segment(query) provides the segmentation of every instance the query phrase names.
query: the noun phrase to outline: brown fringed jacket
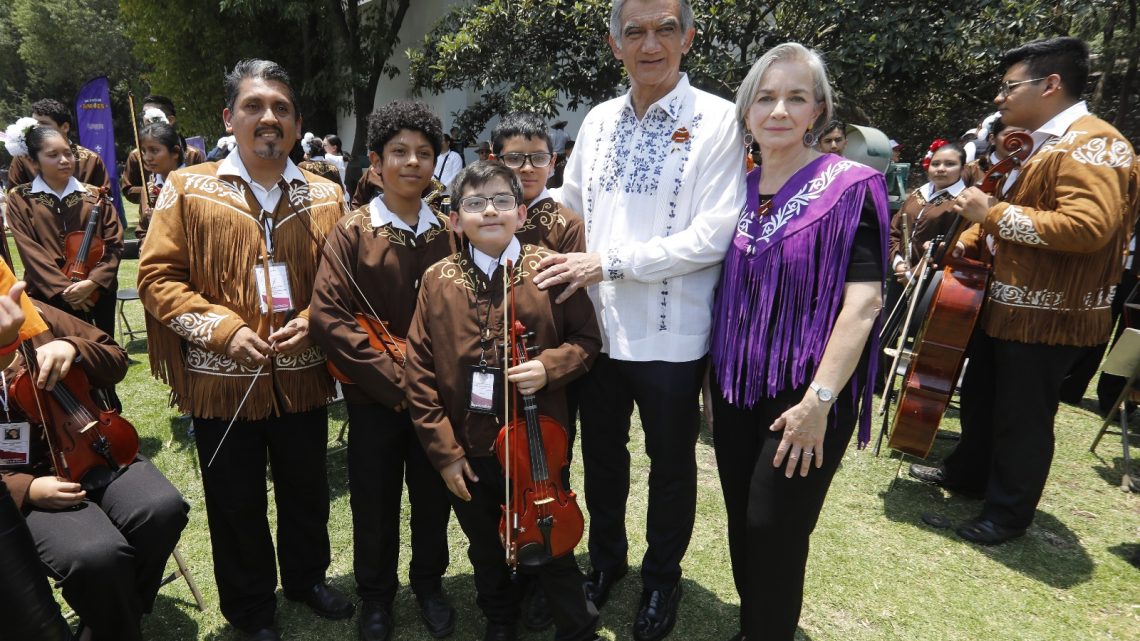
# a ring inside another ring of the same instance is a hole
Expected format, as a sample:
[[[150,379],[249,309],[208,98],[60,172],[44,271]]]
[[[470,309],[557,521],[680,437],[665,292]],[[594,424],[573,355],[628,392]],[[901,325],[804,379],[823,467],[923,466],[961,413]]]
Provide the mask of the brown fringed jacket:
[[[155,205],[150,231],[141,256],[138,275],[139,295],[145,307],[152,374],[171,385],[172,400],[182,410],[203,418],[232,417],[256,372],[226,356],[227,345],[239,328],[247,325],[265,339],[273,328],[284,325],[283,314],[262,315],[254,278],[254,266],[262,263],[264,238],[257,201],[244,181],[237,177],[217,175],[219,163],[212,162],[171,172]],[[308,306],[321,254],[314,237],[323,245],[325,237],[345,211],[341,187],[310,173],[304,173],[307,183],[295,181],[276,206],[273,244],[275,261],[287,263],[295,310],[307,319]],[[277,414],[303,411],[325,405],[335,394],[322,351],[315,344],[296,356],[277,355],[273,363],[265,368],[238,416],[253,421]]]
[[[991,208],[983,224],[972,226],[960,239],[974,256],[985,250],[986,235],[993,237],[995,256],[982,326],[988,336],[1004,340],[1055,345],[1090,346],[1107,342],[1111,328],[1110,302],[1121,274],[1123,257],[1136,216],[1140,172],[1131,145],[1114,127],[1090,114],[1078,118],[1063,136],[1051,138],[1029,159],[1004,201]]]

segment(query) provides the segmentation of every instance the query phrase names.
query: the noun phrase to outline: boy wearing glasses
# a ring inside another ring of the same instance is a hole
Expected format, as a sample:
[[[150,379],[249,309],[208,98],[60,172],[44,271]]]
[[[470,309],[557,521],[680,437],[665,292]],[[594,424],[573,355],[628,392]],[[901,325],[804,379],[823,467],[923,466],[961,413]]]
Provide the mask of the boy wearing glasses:
[[[602,346],[592,304],[584,292],[576,292],[561,304],[554,303],[559,291],[540,291],[532,280],[538,264],[551,251],[521,241],[514,235],[527,216],[522,192],[512,171],[497,162],[477,161],[459,173],[450,190],[457,203],[450,216],[452,228],[461,235],[461,251],[431,266],[425,273],[410,331],[404,380],[413,419],[427,455],[446,483],[455,513],[468,539],[479,605],[487,619],[485,641],[514,641],[520,600],[505,559],[498,531],[505,488],[504,474],[492,449],[504,419],[502,408],[505,381],[516,386],[521,394],[535,394],[539,412],[565,424],[566,410],[563,388],[569,381],[584,374]],[[549,599],[559,641],[596,640],[597,611],[586,601],[582,587],[583,578],[571,554],[549,560],[534,569]],[[541,351],[526,363],[507,368],[502,361],[503,309],[511,300],[518,318],[535,337],[531,343]],[[504,287],[504,271],[509,267],[509,289]]]
[[[371,330],[382,338],[405,338],[414,312],[420,279],[427,268],[451,252],[447,218],[422,199],[442,144],[441,120],[424,103],[396,101],[383,106],[370,116],[368,129],[369,171],[383,180],[384,191],[340,220],[329,235],[310,302],[311,333],[339,374],[349,415],[348,460],[354,543],[354,571],[357,592],[363,600],[358,627],[361,641],[385,641],[393,630],[392,606],[399,584],[397,572],[399,554],[402,491],[406,480],[411,510],[411,555],[409,579],[428,633],[439,639],[455,629],[456,613],[442,593],[441,578],[449,563],[447,528],[450,511],[446,490],[429,462],[415,434],[403,387],[403,354],[398,346],[389,351],[372,347],[368,331],[357,319],[363,313],[388,325]]]
[[[519,111],[506,115],[491,134],[495,157],[514,172],[521,186],[523,201],[527,207],[527,217],[516,234],[521,242],[543,246],[557,253],[586,252],[584,224],[580,216],[556,202],[546,187],[558,159],[552,150],[552,141],[544,120],[535,113]]]

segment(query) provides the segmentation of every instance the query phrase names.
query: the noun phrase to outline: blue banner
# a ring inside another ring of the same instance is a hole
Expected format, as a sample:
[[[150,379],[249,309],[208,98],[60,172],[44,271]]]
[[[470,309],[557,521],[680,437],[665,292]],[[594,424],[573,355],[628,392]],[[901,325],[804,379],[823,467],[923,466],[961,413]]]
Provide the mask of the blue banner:
[[[99,154],[106,168],[114,204],[125,227],[125,218],[120,191],[109,91],[109,83],[107,77],[98,77],[87,82],[78,93],[76,100],[77,125],[79,138],[79,144]]]
[[[199,150],[202,154],[202,158],[206,158],[206,150],[204,138],[201,136],[194,136],[185,139],[188,147],[193,147]]]

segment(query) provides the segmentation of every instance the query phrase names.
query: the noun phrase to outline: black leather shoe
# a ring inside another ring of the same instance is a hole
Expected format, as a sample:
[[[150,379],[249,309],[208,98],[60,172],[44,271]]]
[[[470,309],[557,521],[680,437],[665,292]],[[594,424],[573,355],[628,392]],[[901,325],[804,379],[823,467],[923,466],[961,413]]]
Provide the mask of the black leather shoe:
[[[926,483],[938,486],[944,485],[945,481],[945,476],[944,471],[941,467],[916,464],[911,464],[908,470],[908,474],[912,477]]]
[[[605,604],[614,585],[628,573],[628,564],[624,564],[611,570],[594,570],[584,585],[586,597],[600,610]]]
[[[977,517],[961,525],[956,531],[959,537],[971,542],[987,546],[1000,544],[1024,535],[1027,530],[1007,528],[996,524],[988,519]]]
[[[429,634],[435,638],[443,638],[453,633],[456,627],[457,613],[447,600],[443,592],[435,592],[421,597],[417,595],[417,600],[419,604],[421,618]]]
[[[351,617],[355,610],[355,605],[338,591],[321,581],[301,595],[287,596],[290,600],[305,603],[316,615],[333,620],[343,620]]]
[[[387,641],[390,637],[394,628],[394,622],[390,607],[378,601],[371,601],[367,600],[362,603],[358,624],[359,637],[361,641]]]
[[[510,624],[494,623],[488,622],[486,628],[483,641],[517,641],[517,636],[516,625],[512,623]]]
[[[531,591],[530,597],[527,601],[524,616],[524,624],[527,629],[533,631],[543,631],[553,625],[554,621],[545,592],[541,585],[536,582]]]
[[[245,637],[247,641],[281,641],[281,638],[277,632],[277,631],[271,628],[264,628],[249,634]]]
[[[729,641],[746,641],[746,638],[742,631],[737,633],[737,634],[732,637]]]
[[[639,610],[634,622],[634,640],[639,641],[656,641],[668,635],[675,624],[677,608],[682,594],[682,588],[679,582],[668,593],[659,590],[643,591]]]

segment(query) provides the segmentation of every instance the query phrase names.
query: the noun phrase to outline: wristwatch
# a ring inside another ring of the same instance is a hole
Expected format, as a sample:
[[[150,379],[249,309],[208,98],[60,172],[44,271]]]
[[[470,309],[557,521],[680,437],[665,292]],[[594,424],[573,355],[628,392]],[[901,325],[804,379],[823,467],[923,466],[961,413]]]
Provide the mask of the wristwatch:
[[[831,389],[824,387],[813,381],[810,385],[810,389],[815,392],[818,398],[821,402],[828,403],[834,400],[834,394]]]

